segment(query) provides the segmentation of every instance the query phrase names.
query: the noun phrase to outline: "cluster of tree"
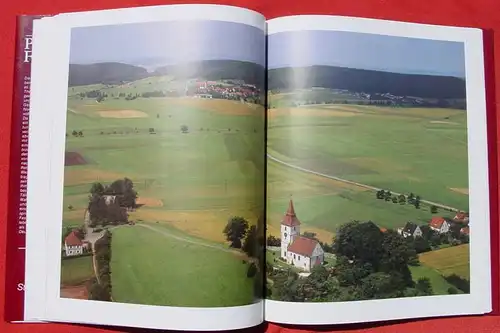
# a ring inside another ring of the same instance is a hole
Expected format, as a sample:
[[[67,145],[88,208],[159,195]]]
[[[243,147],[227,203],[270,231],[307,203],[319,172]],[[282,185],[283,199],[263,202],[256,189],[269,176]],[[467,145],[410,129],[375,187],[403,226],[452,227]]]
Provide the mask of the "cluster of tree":
[[[232,216],[228,221],[226,225],[223,230],[224,235],[226,236],[226,240],[230,243],[230,247],[235,248],[241,249],[245,252],[252,258],[256,252],[257,231],[255,226],[249,227],[249,223],[244,217],[236,216]]]
[[[267,237],[266,241],[266,245],[269,246],[276,247],[280,247],[281,245],[281,239],[277,237],[271,235]]]
[[[90,190],[88,210],[89,209],[91,226],[126,223],[128,222],[128,215],[127,210],[137,208],[136,200],[138,195],[133,183],[129,178],[123,178],[115,181],[109,185],[105,186],[98,182],[93,184]]]
[[[460,290],[465,293],[470,293],[470,281],[455,274],[452,274],[447,276],[443,276],[447,281],[449,283],[453,285]],[[448,291],[450,293],[457,293],[455,292],[450,292],[450,288]]]
[[[247,254],[251,262],[248,268],[247,277],[251,278],[256,277],[256,274],[264,264],[265,258],[265,233],[263,220],[261,217],[256,225],[249,226],[248,221],[244,218],[239,216],[235,216],[230,218],[223,230],[223,232],[227,239],[230,243],[230,247],[240,249]],[[260,285],[262,286],[264,282],[260,281]]]
[[[107,230],[101,238],[94,244],[95,254],[95,258],[97,266],[97,271],[98,277],[93,278],[90,282],[88,289],[89,299],[91,300],[108,301],[112,301],[111,270],[110,272],[111,249],[112,234]]]
[[[80,98],[89,98],[96,99],[96,101],[100,102],[107,98],[108,96],[106,93],[99,90],[90,90],[92,91],[83,92],[79,93]]]
[[[341,301],[379,299],[400,297],[433,295],[432,287],[429,278],[422,278],[414,282],[408,266],[419,264],[416,252],[405,240],[401,235],[393,231],[382,232],[374,223],[354,221],[343,225],[339,228],[332,246],[337,259],[334,269],[329,270],[322,266],[313,267],[312,274],[305,278],[300,278],[292,270],[284,271],[270,269],[268,273],[273,285],[267,289],[272,299],[298,302],[309,301]]]
[[[183,134],[184,132],[184,134],[189,132],[189,129],[187,125],[181,125],[180,129]]]
[[[403,205],[407,204],[415,206],[416,209],[419,209],[421,205],[421,196],[410,193],[407,197],[403,194],[393,195],[390,190],[384,190],[382,189],[376,192],[376,199],[382,200],[389,201],[393,203],[397,203]],[[437,213],[437,206],[431,206],[431,213]]]
[[[71,134],[74,137],[81,137],[85,136],[83,135],[83,131],[79,130],[81,131],[73,130]],[[66,134],[66,137],[68,137],[68,134]]]
[[[144,98],[164,97],[178,97],[181,95],[176,91],[170,91],[154,90],[156,91],[151,91],[143,92],[140,96]]]
[[[137,99],[139,96],[140,95],[136,93],[136,94],[129,93],[125,98],[125,100],[127,100],[128,101]]]

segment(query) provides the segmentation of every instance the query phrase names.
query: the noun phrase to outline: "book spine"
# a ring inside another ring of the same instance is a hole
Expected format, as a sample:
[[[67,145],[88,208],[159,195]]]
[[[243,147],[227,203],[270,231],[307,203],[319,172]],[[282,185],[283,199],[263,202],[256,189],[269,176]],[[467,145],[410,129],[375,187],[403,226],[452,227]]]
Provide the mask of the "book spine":
[[[5,295],[6,299],[5,316],[6,321],[24,321],[24,290],[25,268],[25,239],[27,184],[27,172],[28,148],[30,95],[32,42],[32,35],[33,21],[39,17],[29,16],[19,16],[17,22],[17,27],[13,99],[10,156],[9,185],[9,198],[7,227],[6,276]]]

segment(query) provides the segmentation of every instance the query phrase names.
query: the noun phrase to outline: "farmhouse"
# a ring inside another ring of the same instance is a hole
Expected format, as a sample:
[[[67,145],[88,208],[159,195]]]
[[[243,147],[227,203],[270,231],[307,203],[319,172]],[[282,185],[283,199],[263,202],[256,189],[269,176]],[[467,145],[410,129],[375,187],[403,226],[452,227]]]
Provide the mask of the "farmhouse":
[[[461,223],[468,223],[469,221],[469,214],[464,212],[460,212],[455,215],[454,220]]]
[[[422,232],[420,227],[414,223],[412,222],[407,222],[404,228],[398,228],[398,233],[404,237],[404,238],[411,237],[422,237]]]
[[[296,216],[292,200],[290,200],[288,209],[281,223],[281,258],[285,259],[287,263],[308,272],[315,266],[322,264],[324,260],[324,252],[318,241],[306,237],[300,236],[300,222]]]
[[[460,233],[464,235],[469,236],[470,234],[470,230],[469,226],[465,226],[467,227],[463,227],[460,229]]]
[[[450,224],[447,220],[442,217],[433,217],[429,223],[430,230],[431,229],[441,234],[448,232],[450,228]]]
[[[105,201],[106,205],[111,205],[109,204],[115,203],[116,199],[116,195],[103,195],[103,197]]]
[[[83,254],[84,244],[80,238],[76,235],[75,231],[71,231],[66,237],[64,242],[65,248],[65,252],[67,256],[74,256]]]

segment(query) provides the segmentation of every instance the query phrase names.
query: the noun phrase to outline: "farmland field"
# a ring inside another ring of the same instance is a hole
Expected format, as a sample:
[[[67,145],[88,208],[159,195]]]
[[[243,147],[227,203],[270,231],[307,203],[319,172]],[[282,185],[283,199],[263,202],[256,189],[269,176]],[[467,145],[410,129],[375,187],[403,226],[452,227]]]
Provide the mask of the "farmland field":
[[[111,265],[112,292],[114,301],[144,304],[183,306],[226,306],[251,304],[254,296],[253,279],[247,277],[248,264],[240,254],[229,251],[223,230],[229,218],[236,216],[244,217],[252,226],[263,213],[264,197],[264,110],[262,106],[240,101],[221,99],[205,99],[189,97],[137,97],[128,100],[125,95],[155,91],[155,89],[182,89],[187,82],[164,76],[144,79],[120,85],[95,85],[70,87],[68,93],[64,188],[63,226],[82,226],[89,201],[89,191],[93,183],[99,182],[107,186],[118,179],[129,178],[138,194],[138,208],[128,213],[129,220],[138,223],[133,227],[113,229]],[[92,90],[107,94],[107,99],[98,101],[85,95]],[[143,226],[148,225],[163,231],[157,232]],[[177,235],[166,238],[165,233]],[[185,239],[197,239],[192,242]]]
[[[149,229],[138,225],[134,227],[120,227],[113,230],[113,234],[111,270],[113,275],[113,298],[118,302],[155,305],[189,306],[238,306],[252,303],[253,285],[253,279],[246,277],[247,263],[237,254],[229,252],[226,247],[199,239],[186,236],[169,228],[154,225]]]
[[[363,184],[404,194],[414,193],[424,199],[462,210],[468,211],[467,154],[466,114],[463,110],[418,108],[399,108],[353,105],[320,105],[316,106],[269,109],[268,154],[280,161],[305,169]],[[269,161],[268,166],[268,219],[270,233],[277,234],[280,220],[290,196],[294,199],[297,214],[306,229],[322,229],[317,233],[320,239],[326,240],[332,236],[338,226],[351,220],[370,220],[385,228],[400,228],[409,220],[425,225],[432,216],[428,205],[416,209],[410,205],[402,205],[375,199],[375,191],[295,170],[276,161]],[[453,214],[440,209],[437,214],[442,217]]]
[[[74,258],[70,258],[62,260],[61,269],[61,284],[71,286],[78,285],[88,280],[94,276],[94,273],[92,261],[92,256],[84,256],[82,257]]]
[[[436,295],[448,295],[448,289],[451,288],[457,289],[453,285],[447,282],[440,273],[432,268],[428,267],[424,265],[418,266],[410,266],[411,271],[413,280],[417,282],[419,278],[429,278],[431,285],[433,289],[433,293]],[[458,293],[462,293],[459,290]]]
[[[430,252],[424,253],[419,256],[420,261],[427,266],[431,267],[438,271],[443,275],[448,276],[446,275],[456,274],[466,279],[470,279],[469,254],[469,245],[467,244],[458,246],[450,247]]]

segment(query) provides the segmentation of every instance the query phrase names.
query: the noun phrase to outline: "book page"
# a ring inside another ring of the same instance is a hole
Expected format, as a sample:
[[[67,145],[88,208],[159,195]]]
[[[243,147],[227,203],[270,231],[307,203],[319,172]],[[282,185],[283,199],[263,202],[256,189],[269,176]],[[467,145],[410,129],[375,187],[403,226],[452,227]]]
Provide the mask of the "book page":
[[[488,180],[483,52],[481,30],[444,27],[363,19],[321,16],[293,16],[268,21],[268,114],[267,169],[268,179],[267,218],[267,273],[266,320],[290,324],[329,324],[466,314],[481,314],[491,311]]]
[[[32,115],[32,141],[37,142],[30,164],[40,170],[28,186],[31,198],[44,198],[43,204],[29,203],[28,233],[40,235],[28,239],[28,274],[33,282],[27,289],[27,313],[45,320],[163,329],[214,330],[234,329],[260,324],[263,319],[262,284],[263,272],[258,244],[264,242],[264,157],[265,119],[264,106],[265,54],[265,22],[262,16],[249,10],[234,7],[186,5],[65,14],[37,22],[40,30],[33,48],[34,65]],[[36,58],[50,52],[51,57]],[[33,276],[42,277],[38,283]]]

